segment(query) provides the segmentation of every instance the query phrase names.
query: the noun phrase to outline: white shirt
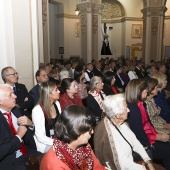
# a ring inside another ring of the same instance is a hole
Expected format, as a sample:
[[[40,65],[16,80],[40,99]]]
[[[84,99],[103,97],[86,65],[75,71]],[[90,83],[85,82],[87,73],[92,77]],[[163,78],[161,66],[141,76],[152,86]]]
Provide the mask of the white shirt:
[[[128,75],[130,79],[130,80],[137,79],[138,79],[138,76],[137,76],[135,71],[130,71],[129,70]]]
[[[34,124],[35,128],[35,132],[34,139],[36,144],[37,150],[43,153],[46,153],[51,147],[53,143],[53,139],[47,136],[46,137],[45,123],[45,119],[43,111],[40,106],[41,105],[37,105],[33,108],[32,113],[32,120]],[[60,114],[61,112],[61,108],[59,103],[57,100],[56,104],[59,111]]]
[[[113,125],[109,123],[110,128],[112,131],[112,135],[114,139],[115,145],[115,147],[117,151],[119,163],[122,170],[144,170],[146,169],[143,165],[137,164],[133,161],[132,152],[130,145],[127,143],[117,130],[117,129],[113,127]],[[132,146],[134,151],[138,152],[144,160],[145,161],[146,161],[150,160],[149,156],[148,156],[140,142],[139,142],[134,134],[125,123],[121,125],[120,125],[119,129],[123,135]]]
[[[89,75],[85,72],[85,77],[86,81],[90,81]],[[88,70],[86,71],[90,73],[90,71]]]

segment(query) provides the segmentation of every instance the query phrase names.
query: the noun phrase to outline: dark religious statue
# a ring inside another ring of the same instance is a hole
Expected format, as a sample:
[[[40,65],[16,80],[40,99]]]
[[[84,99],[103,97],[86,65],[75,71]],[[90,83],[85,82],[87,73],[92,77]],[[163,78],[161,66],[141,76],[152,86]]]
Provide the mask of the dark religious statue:
[[[108,37],[107,30],[106,23],[104,23],[104,27],[103,38],[103,43],[101,51],[101,55],[112,55],[109,45],[109,39],[108,41],[109,35]]]

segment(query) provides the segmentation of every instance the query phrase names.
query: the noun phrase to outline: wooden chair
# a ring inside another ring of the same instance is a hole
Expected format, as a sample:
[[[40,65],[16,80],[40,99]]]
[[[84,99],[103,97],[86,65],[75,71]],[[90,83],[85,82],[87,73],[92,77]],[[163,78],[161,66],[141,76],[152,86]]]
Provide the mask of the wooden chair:
[[[45,154],[43,154],[39,156],[31,155],[29,156],[29,160],[26,164],[28,170],[39,170],[41,161],[43,157]]]

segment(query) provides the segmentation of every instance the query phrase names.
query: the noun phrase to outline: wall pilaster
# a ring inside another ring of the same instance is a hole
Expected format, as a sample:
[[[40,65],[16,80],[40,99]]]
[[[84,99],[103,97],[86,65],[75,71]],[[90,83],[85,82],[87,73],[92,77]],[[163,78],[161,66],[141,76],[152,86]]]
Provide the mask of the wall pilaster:
[[[144,60],[145,64],[149,64],[152,59],[156,61],[161,60],[162,56],[163,39],[163,35],[164,21],[165,13],[167,9],[165,6],[158,6],[162,4],[157,4],[157,6],[156,5],[148,6],[143,9],[142,8],[143,18],[143,39],[142,50],[143,62]]]
[[[79,4],[77,6],[80,12],[79,11],[80,21],[81,47],[81,57],[87,62],[91,62],[92,59],[99,59],[100,54],[101,42],[101,35],[100,37],[101,29],[101,10],[103,6],[99,4],[96,4],[89,2],[85,3]]]

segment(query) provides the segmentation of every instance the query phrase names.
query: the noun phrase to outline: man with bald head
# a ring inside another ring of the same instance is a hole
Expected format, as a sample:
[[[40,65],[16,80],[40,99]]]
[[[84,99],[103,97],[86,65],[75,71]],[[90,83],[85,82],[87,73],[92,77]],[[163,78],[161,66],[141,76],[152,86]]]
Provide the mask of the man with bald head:
[[[33,138],[32,131],[34,127],[32,121],[25,116],[21,116],[21,114],[20,110],[15,107],[16,103],[16,96],[13,91],[13,90],[9,85],[5,84],[1,84],[0,87],[0,169],[9,170],[15,169],[18,170],[24,170],[26,169],[24,164],[28,161],[28,155],[36,152],[36,146]]]

